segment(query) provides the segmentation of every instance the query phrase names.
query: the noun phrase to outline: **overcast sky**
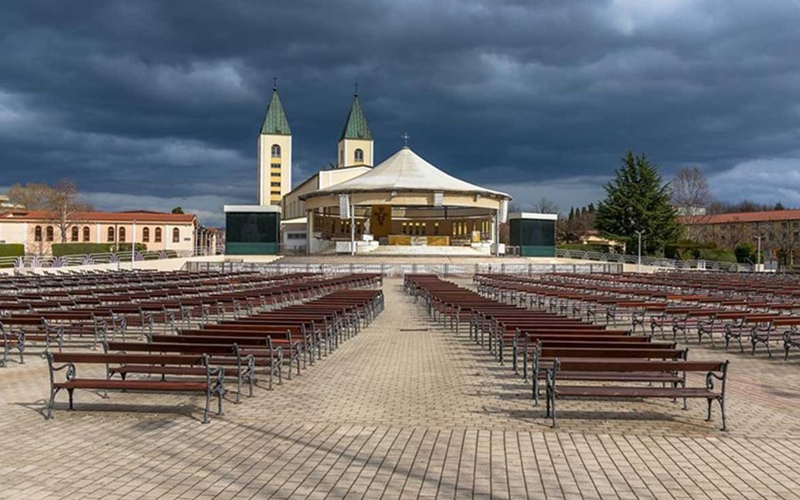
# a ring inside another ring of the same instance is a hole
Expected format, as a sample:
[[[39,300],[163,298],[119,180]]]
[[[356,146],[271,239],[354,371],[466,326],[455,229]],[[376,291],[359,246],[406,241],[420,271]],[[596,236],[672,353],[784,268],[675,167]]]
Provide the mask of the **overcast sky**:
[[[800,2],[796,0],[443,0],[101,1],[3,0],[0,4],[0,187],[17,182],[75,180],[93,203],[101,209],[170,209],[177,204],[197,213],[205,223],[221,224],[221,205],[256,202],[256,139],[275,75],[294,136],[295,184],[336,159],[336,143],[351,103],[354,81],[359,83],[361,100],[376,139],[376,162],[386,158],[402,146],[401,133],[408,130],[413,150],[444,170],[466,180],[510,192],[523,209],[546,195],[564,210],[602,198],[602,187],[627,148],[647,153],[667,178],[680,166],[697,166],[705,171],[718,198],[800,205]]]

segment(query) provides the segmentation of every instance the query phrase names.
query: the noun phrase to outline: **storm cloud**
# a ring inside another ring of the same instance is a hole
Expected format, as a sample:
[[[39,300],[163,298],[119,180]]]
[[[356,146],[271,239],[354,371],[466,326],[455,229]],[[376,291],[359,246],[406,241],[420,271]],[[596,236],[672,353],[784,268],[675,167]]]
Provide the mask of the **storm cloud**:
[[[169,209],[176,205],[198,212],[205,223],[220,224],[222,203],[251,203],[256,201],[256,140],[275,76],[294,133],[295,183],[332,161],[356,82],[376,140],[376,161],[391,155],[402,143],[400,133],[408,131],[413,149],[426,159],[465,180],[510,191],[522,209],[546,195],[565,209],[602,197],[602,186],[627,148],[647,153],[667,178],[680,166],[698,166],[708,174],[715,195],[728,201],[749,197],[761,202],[800,205],[800,30],[800,2],[793,0],[605,0],[280,1],[59,1],[2,2],[0,21],[0,184],[73,178],[94,204],[105,209]]]

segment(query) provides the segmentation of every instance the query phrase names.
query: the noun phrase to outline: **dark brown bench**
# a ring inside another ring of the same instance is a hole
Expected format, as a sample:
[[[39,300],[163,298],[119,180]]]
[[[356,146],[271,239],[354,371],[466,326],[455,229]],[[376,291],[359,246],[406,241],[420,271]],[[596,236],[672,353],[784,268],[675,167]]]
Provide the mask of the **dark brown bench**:
[[[237,385],[235,403],[239,404],[243,384],[247,383],[249,387],[249,396],[253,396],[253,385],[255,381],[256,353],[261,357],[269,356],[269,352],[242,349],[236,344],[188,344],[174,343],[104,342],[104,352],[124,354],[136,353],[163,354],[183,354],[208,355],[213,366],[221,366],[225,368],[225,377],[235,378]],[[109,375],[119,374],[124,380],[129,373],[135,374],[158,375],[164,376],[172,374],[191,374],[189,372],[204,369],[200,367],[167,367],[152,365],[122,365],[109,368]],[[272,389],[272,372],[270,372],[269,389]]]
[[[714,400],[720,404],[722,423],[722,430],[726,430],[725,399],[725,389],[729,362],[701,361],[662,361],[622,360],[611,363],[605,360],[563,360],[556,359],[548,370],[546,377],[547,409],[546,415],[556,426],[556,399],[563,397],[574,398],[590,398],[594,399],[617,398],[629,399],[650,398],[683,399],[685,409],[687,398],[706,399],[708,403],[708,415],[707,420],[711,420],[711,408]],[[596,386],[558,385],[559,372],[578,373],[621,373],[667,373],[682,374],[683,382],[672,387],[632,386]],[[687,372],[705,373],[705,387],[686,387],[685,376]],[[720,381],[719,390],[715,386],[715,380]]]
[[[558,346],[538,341],[531,357],[532,367],[532,379],[533,399],[538,405],[540,388],[540,381],[546,379],[546,371],[545,366],[552,366],[553,360],[558,359],[562,362],[580,360],[602,361],[609,364],[613,364],[621,360],[688,360],[688,349],[679,349],[673,344],[656,344],[652,343],[642,344],[635,347],[604,346],[598,347],[576,346]],[[675,385],[683,381],[678,375],[670,373],[636,372],[569,372],[562,370],[558,377],[562,380],[581,381],[667,383]]]
[[[224,368],[212,367],[209,363],[209,357],[205,355],[102,354],[98,353],[53,353],[47,352],[50,378],[50,396],[46,412],[46,419],[52,418],[56,394],[63,389],[69,393],[69,409],[74,410],[73,395],[75,389],[84,389],[106,391],[113,390],[117,391],[182,392],[205,394],[206,400],[202,423],[208,423],[209,408],[212,396],[216,395],[218,399],[218,415],[222,415],[222,400],[224,393]],[[76,367],[80,364],[105,364],[108,372],[109,365],[146,365],[183,367],[187,366],[204,368],[204,375],[201,380],[172,380],[168,381],[138,380],[111,380],[108,376],[104,378],[79,378]],[[56,381],[56,372],[66,369],[64,381]]]

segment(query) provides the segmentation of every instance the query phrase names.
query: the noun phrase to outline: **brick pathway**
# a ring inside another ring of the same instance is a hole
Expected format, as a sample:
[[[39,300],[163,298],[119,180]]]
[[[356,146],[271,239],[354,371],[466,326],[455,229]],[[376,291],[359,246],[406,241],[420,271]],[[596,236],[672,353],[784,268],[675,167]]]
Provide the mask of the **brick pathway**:
[[[800,364],[729,354],[733,362],[730,390],[730,433],[717,431],[718,421],[704,422],[704,403],[694,402],[686,412],[668,401],[608,403],[567,401],[561,404],[559,429],[551,429],[540,408],[533,407],[526,384],[465,338],[435,327],[401,290],[399,280],[386,281],[387,309],[371,327],[298,377],[271,392],[261,388],[239,405],[227,404],[226,415],[203,427],[199,422],[198,401],[171,395],[111,394],[107,401],[86,391],[76,393],[77,412],[65,412],[65,395],[53,421],[43,421],[41,413],[48,388],[46,364],[32,356],[24,367],[13,363],[0,373],[0,498],[168,498],[678,498],[800,498]],[[692,358],[725,356],[721,351],[696,347]]]

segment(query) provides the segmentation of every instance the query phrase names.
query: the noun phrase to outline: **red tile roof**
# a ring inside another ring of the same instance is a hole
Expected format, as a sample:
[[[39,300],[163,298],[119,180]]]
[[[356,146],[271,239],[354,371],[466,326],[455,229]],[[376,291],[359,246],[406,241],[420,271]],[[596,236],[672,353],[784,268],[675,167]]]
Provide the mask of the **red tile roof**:
[[[185,224],[194,222],[197,218],[192,214],[180,214],[162,213],[146,211],[131,211],[127,212],[78,212],[71,214],[70,220],[93,222],[131,222],[135,221],[140,222],[183,223]],[[0,213],[0,221],[5,220],[46,221],[52,220],[56,217],[54,212],[15,209]]]
[[[732,213],[712,215],[688,217],[680,217],[682,223],[694,225],[711,224],[749,223],[760,222],[785,221],[791,221],[800,220],[800,209],[795,209],[791,210],[783,210],[754,212]]]

